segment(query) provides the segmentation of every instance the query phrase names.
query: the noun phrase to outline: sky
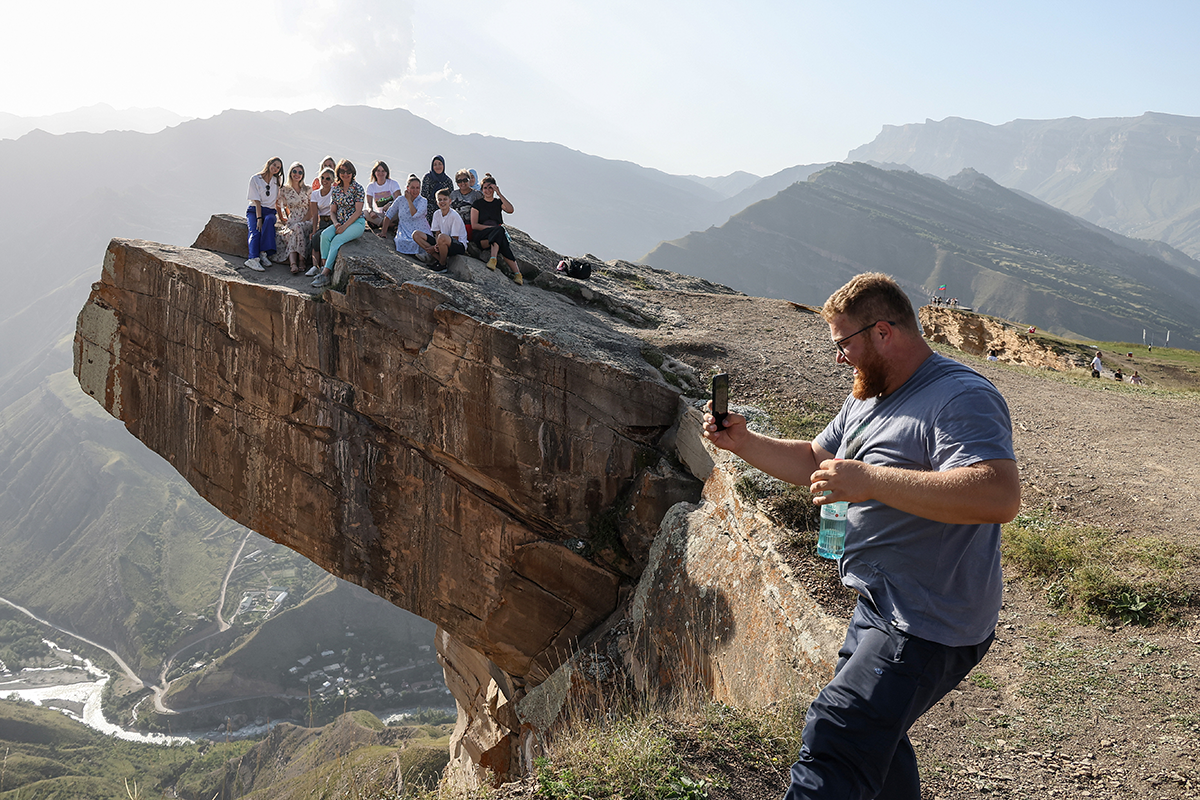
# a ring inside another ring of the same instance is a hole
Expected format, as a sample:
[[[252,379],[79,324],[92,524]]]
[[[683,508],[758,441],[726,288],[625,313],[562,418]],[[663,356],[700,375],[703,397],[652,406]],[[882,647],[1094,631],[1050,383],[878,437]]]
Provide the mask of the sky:
[[[1200,50],[1193,38],[1200,25],[1200,4],[1189,0],[1129,2],[1055,0],[996,2],[909,2],[770,0],[664,2],[624,0],[588,4],[571,0],[460,0],[418,3],[413,0],[212,0],[184,3],[62,0],[56,3],[19,3],[6,10],[8,78],[0,86],[0,112],[36,117],[104,102],[119,109],[161,107],[189,117],[208,117],[227,109],[295,111],[353,104],[404,108],[450,131],[556,143],[581,151],[680,174],[715,176],[741,170],[765,176],[790,166],[843,159],[851,149],[871,141],[884,127],[960,116],[996,125],[1015,119],[1136,116],[1149,111],[1200,117]]]

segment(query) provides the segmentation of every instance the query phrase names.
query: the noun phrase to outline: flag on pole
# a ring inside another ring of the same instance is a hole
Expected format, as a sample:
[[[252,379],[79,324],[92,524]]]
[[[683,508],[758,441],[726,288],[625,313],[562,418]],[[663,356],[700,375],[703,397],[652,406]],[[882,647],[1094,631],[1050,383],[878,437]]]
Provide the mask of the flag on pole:
[[[939,286],[938,290],[940,291],[944,291],[947,289],[947,285],[943,284],[944,285]]]

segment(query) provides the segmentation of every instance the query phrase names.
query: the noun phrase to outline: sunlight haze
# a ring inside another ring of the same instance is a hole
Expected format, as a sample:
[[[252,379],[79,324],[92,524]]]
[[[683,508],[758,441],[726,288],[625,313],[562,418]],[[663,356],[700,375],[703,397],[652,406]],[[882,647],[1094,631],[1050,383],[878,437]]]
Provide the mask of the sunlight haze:
[[[602,5],[562,2],[422,3],[391,0],[168,4],[137,1],[107,6],[89,3],[21,4],[7,10],[9,31],[38,32],[10,40],[8,65],[30,65],[0,87],[0,112],[36,117],[105,102],[119,109],[161,107],[189,117],[207,117],[229,108],[294,111],[343,104],[401,107],[455,133],[477,132],[513,139],[557,142],[570,148],[680,174],[719,175],[742,169],[762,176],[796,164],[835,160],[876,136],[882,127],[957,116],[998,124],[1017,118],[1137,116],[1147,111],[1200,116],[1198,52],[1191,40],[1200,7],[1182,2],[1119,3],[893,3],[825,4],[805,2],[614,2]]]

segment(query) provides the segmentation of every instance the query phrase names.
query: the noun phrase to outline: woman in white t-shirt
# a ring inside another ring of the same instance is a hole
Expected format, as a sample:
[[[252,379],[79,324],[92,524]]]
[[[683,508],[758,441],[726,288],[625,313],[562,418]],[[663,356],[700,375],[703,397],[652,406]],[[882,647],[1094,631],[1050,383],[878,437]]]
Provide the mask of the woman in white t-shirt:
[[[366,188],[367,208],[365,212],[365,216],[368,223],[374,226],[380,226],[387,208],[401,193],[399,184],[394,180],[390,179],[390,171],[386,163],[380,160],[373,165],[371,173],[373,180]]]
[[[333,166],[322,169],[315,182],[319,188],[311,193],[310,200],[309,221],[312,227],[312,233],[309,246],[312,267],[304,274],[309,277],[315,277],[320,271],[320,237],[323,230],[331,225],[332,188],[335,180],[335,172]]]
[[[250,179],[248,190],[248,207],[247,211],[249,259],[244,264],[250,269],[261,272],[270,265],[270,255],[276,251],[276,206],[282,186],[283,164],[281,158],[275,157],[268,160],[261,171]]]

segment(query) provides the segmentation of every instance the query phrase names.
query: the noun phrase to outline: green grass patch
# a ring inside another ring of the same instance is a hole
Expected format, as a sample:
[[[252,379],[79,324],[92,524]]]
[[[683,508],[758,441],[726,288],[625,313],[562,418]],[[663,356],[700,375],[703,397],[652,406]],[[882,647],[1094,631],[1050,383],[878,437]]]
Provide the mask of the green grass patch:
[[[1042,588],[1052,606],[1073,611],[1082,619],[1145,625],[1175,621],[1181,608],[1195,604],[1197,591],[1179,580],[1187,565],[1196,560],[1196,550],[1151,536],[1130,536],[1099,528],[1071,524],[1044,510],[1023,513],[1003,528],[1002,551],[1006,565],[1019,571],[1025,579]]]
[[[621,710],[588,718],[571,717],[550,736],[546,754],[535,762],[538,784],[537,796],[549,800],[599,800],[621,798],[629,800],[687,800],[705,798],[713,787],[727,787],[727,775],[734,770],[783,775],[799,746],[799,737],[803,724],[803,708],[780,713],[766,710],[753,715],[710,700],[671,701],[666,706],[638,702]]]

